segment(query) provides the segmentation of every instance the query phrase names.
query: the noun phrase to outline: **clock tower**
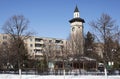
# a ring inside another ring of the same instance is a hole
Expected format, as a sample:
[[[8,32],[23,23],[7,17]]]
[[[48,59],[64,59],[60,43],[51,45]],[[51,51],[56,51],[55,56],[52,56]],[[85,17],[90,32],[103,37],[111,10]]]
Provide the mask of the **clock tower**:
[[[83,54],[83,49],[84,45],[83,47],[84,42],[83,31],[84,26],[83,28],[83,23],[85,23],[84,19],[80,18],[80,15],[77,5],[74,11],[73,17],[74,18],[69,21],[71,26],[71,39],[74,39],[75,42],[78,41],[80,42],[80,45],[77,45],[74,47],[78,46],[76,47],[81,48],[81,52],[79,52]]]
[[[80,14],[78,9],[76,5],[75,11],[74,9],[73,19],[72,19],[69,21],[71,25],[71,35],[74,34],[78,33],[76,32],[81,32],[82,35],[83,33],[83,23],[85,23],[84,19],[80,18]]]

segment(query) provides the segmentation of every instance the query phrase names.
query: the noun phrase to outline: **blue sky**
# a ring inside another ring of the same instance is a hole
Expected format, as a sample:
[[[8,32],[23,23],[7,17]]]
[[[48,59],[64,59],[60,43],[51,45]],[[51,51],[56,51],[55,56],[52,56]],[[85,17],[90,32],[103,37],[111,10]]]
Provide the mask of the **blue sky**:
[[[5,22],[8,19],[12,16],[18,14],[16,15],[21,15],[21,14],[25,16],[30,22],[29,26],[31,26],[28,28],[36,33],[36,36],[47,37],[60,38],[65,39],[69,36],[70,30],[70,24],[68,21],[73,18],[73,13],[76,5],[77,5],[80,12],[80,17],[84,19],[85,20],[84,29],[84,33],[86,33],[88,31],[92,31],[92,30],[88,23],[93,20],[95,20],[100,17],[102,13],[106,13],[110,15],[115,21],[116,19],[116,24],[119,25],[120,25],[120,0],[0,0],[0,29]],[[2,32],[2,30],[0,30],[1,34]]]

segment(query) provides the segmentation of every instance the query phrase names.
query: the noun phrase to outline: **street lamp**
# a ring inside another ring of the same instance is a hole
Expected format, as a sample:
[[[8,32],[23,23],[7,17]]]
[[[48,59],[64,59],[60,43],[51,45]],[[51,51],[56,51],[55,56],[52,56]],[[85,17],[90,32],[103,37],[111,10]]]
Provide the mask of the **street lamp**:
[[[113,56],[116,51],[116,49],[112,49],[111,52],[112,50],[111,55],[111,61],[108,62],[108,64],[112,69],[114,64],[113,60]]]

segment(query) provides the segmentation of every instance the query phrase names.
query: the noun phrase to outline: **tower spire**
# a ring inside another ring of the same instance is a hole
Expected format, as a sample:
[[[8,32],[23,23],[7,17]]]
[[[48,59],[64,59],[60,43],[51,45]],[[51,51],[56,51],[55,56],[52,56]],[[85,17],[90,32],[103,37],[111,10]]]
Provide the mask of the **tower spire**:
[[[79,18],[80,16],[79,11],[77,5],[76,6],[76,7],[74,11],[74,16],[72,17],[76,18]]]
[[[79,12],[77,5],[76,6],[76,7],[74,11],[75,12]]]

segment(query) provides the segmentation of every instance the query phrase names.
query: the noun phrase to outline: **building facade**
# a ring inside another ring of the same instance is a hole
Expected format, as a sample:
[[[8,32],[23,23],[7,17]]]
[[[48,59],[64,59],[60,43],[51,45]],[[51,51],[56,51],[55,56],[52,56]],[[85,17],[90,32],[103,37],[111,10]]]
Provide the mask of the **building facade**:
[[[84,41],[83,30],[84,28],[83,23],[85,23],[84,19],[80,18],[80,14],[78,9],[77,6],[76,7],[73,14],[73,18],[69,21],[71,26],[71,32],[70,30],[71,34],[70,32],[71,39],[70,37],[71,43],[73,47],[71,47],[73,52],[73,55],[75,51],[77,55],[78,54],[83,54],[84,52]],[[77,48],[78,47],[80,48]],[[79,51],[76,51],[77,50]]]
[[[62,56],[62,52],[60,51],[62,48],[66,42],[66,40],[54,38],[39,37],[31,36],[33,37],[28,38],[30,39],[25,40],[26,45],[27,43],[28,50],[33,58],[38,58],[36,59],[42,58],[43,55],[45,55],[45,53],[53,50],[56,51],[54,50],[58,51],[59,49],[59,52],[56,53],[56,55],[58,55]]]

